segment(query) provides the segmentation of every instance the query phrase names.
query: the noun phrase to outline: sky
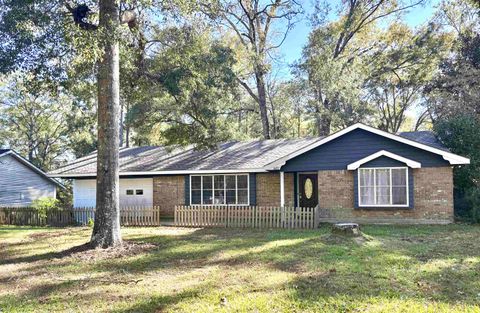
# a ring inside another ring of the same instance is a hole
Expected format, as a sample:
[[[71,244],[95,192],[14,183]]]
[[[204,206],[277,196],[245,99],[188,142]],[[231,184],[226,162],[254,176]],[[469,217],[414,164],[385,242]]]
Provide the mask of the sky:
[[[281,71],[280,75],[286,77],[290,76],[290,72],[289,65],[300,58],[303,46],[306,44],[311,27],[310,26],[308,20],[304,19],[295,25],[295,26],[291,31],[281,47],[280,53],[283,55],[284,62],[278,65],[280,71]],[[421,25],[427,22],[433,14],[436,6],[439,4],[440,0],[431,0],[424,6],[419,6],[407,13],[405,17],[406,23],[413,27]],[[300,0],[306,15],[313,13],[313,8],[311,0]],[[333,9],[340,0],[327,0]]]

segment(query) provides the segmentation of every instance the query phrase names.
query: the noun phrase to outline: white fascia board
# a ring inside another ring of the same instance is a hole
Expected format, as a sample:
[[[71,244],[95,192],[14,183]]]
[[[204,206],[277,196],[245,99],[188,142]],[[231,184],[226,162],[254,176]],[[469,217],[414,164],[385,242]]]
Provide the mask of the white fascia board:
[[[362,165],[379,157],[384,156],[401,162],[406,164],[408,167],[413,168],[421,168],[421,163],[398,155],[384,150],[381,150],[357,161],[348,165],[347,168],[349,170],[356,170]]]
[[[268,172],[264,169],[240,169],[236,170],[183,170],[161,171],[157,171],[135,172],[119,172],[120,177],[125,176],[139,176],[162,175],[172,175],[202,174],[217,174],[240,173],[261,173]],[[78,174],[70,173],[72,174],[49,174],[50,177],[77,178],[86,177],[96,177],[96,173]]]
[[[322,139],[310,145],[268,164],[265,168],[269,170],[278,170],[289,160],[304,153],[322,145],[357,129],[361,129],[387,138],[412,146],[441,156],[452,165],[457,165],[470,164],[470,159],[436,148],[396,135],[372,127],[359,123],[357,123]]]

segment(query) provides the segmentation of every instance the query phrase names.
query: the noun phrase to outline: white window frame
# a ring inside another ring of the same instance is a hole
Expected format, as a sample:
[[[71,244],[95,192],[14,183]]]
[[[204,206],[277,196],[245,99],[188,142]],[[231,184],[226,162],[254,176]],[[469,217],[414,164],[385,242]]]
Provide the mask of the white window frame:
[[[189,201],[190,205],[195,206],[250,206],[250,183],[249,174],[241,173],[236,174],[236,173],[232,174],[228,173],[229,174],[216,174],[194,175],[189,175]],[[224,176],[224,204],[203,204],[203,176],[212,176],[212,196],[215,197],[215,181],[214,176]],[[235,176],[235,184],[236,198],[235,200],[236,204],[226,204],[226,176]],[[238,204],[238,176],[247,176],[247,203],[243,204]],[[200,181],[201,185],[200,190],[201,193],[200,204],[192,204],[192,177],[200,177]]]
[[[410,206],[409,187],[410,189],[409,182],[409,168],[407,167],[366,167],[362,168],[358,168],[357,172],[357,185],[358,207],[394,207],[407,208]],[[374,170],[374,196],[375,202],[377,201],[376,192],[377,187],[376,180],[376,170],[379,169],[383,170],[388,169],[390,172],[390,204],[361,204],[361,191],[360,193],[361,185],[360,174],[361,170]],[[392,169],[406,169],[406,204],[392,204],[393,198],[392,189],[393,191],[392,180]]]

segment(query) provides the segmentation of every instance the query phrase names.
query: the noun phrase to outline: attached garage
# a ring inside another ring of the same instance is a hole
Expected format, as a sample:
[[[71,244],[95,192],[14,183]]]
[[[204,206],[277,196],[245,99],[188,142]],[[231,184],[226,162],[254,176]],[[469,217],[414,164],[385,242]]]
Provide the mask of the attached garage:
[[[130,207],[135,206],[148,207],[153,205],[153,178],[133,178],[123,179],[120,179],[120,207]],[[95,207],[96,203],[96,181],[93,179],[75,179],[73,182],[73,197],[74,201],[73,206],[77,208],[84,207]]]

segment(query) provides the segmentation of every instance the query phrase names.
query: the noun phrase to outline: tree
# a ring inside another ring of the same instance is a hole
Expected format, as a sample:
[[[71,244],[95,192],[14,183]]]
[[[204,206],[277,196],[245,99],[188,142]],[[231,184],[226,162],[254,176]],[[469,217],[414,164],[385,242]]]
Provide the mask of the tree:
[[[121,243],[118,200],[118,171],[119,54],[120,22],[127,23],[133,27],[136,16],[132,11],[123,7],[120,15],[120,2],[115,0],[99,0],[99,8],[98,26],[90,8],[85,4],[74,6],[64,1],[40,1],[33,3],[29,1],[13,1],[3,0],[0,27],[0,38],[5,44],[0,48],[7,57],[2,61],[0,71],[6,73],[18,70],[32,73],[36,78],[40,78],[44,81],[52,81],[52,87],[66,81],[70,62],[75,64],[77,57],[87,60],[92,64],[98,64],[97,74],[98,112],[98,153],[97,176],[97,207],[95,227],[93,231],[91,242],[94,246],[108,247]]]
[[[437,120],[448,119],[463,113],[469,115],[480,116],[480,110],[480,71],[480,10],[469,5],[468,2],[460,1],[460,3],[456,2],[447,2],[443,4],[438,15],[441,23],[451,26],[446,31],[453,29],[454,42],[452,50],[449,55],[443,58],[437,73],[430,83],[426,85],[424,92],[428,99],[427,104],[429,110],[435,122]]]
[[[120,17],[118,3],[114,0],[99,0],[99,25],[98,30],[103,52],[102,58],[98,65],[97,83],[98,89],[98,134],[97,167],[96,208],[95,221],[91,240],[92,246],[104,248],[121,244],[119,197],[119,121],[119,111],[120,105],[119,93],[120,89],[119,74],[119,46],[118,39],[120,23]]]
[[[158,49],[155,55],[145,60],[147,67],[142,79],[137,81],[138,91],[142,95],[130,110],[127,119],[137,130],[143,144],[154,144],[181,145],[194,144],[199,148],[214,148],[217,143],[228,139],[232,136],[231,117],[240,110],[237,99],[237,84],[235,75],[232,69],[235,62],[232,50],[213,38],[209,29],[199,24],[168,28],[156,34],[156,38],[163,43],[163,47]]]
[[[423,97],[423,88],[431,79],[444,53],[441,51],[448,51],[446,40],[443,35],[437,35],[437,27],[432,24],[426,27],[413,31],[406,24],[394,23],[384,31],[377,31],[380,35],[377,46],[371,56],[370,67],[372,71],[365,83],[367,95],[367,99],[377,110],[378,127],[383,130],[395,133],[399,131],[405,121],[407,112],[415,106],[419,107]],[[422,114],[418,120],[415,128],[421,127],[418,122],[424,122],[426,115]]]
[[[72,99],[60,91],[56,96],[52,97],[48,91],[30,91],[27,87],[30,82],[29,78],[13,75],[4,79],[3,85],[0,89],[0,137],[3,141],[3,145],[14,149],[26,157],[31,162],[44,170],[49,170],[64,161],[65,153],[69,147],[68,137],[78,130],[73,128],[69,123],[69,118],[73,113]]]
[[[312,106],[316,115],[318,135],[328,135],[335,124],[341,127],[351,124],[363,119],[369,113],[369,109],[361,99],[362,86],[369,73],[368,68],[361,58],[375,48],[377,44],[374,31],[377,23],[423,3],[423,0],[409,2],[403,1],[389,1],[350,0],[343,1],[338,11],[338,19],[327,23],[325,16],[330,11],[318,2],[316,7],[319,14],[315,15],[313,21],[316,27],[311,33],[307,44],[304,50],[302,59],[298,67],[307,77],[313,96]]]
[[[294,25],[295,19],[302,11],[301,6],[294,0],[272,0],[262,4],[260,0],[233,0],[202,4],[201,9],[205,14],[234,32],[240,45],[238,48],[243,48],[247,56],[247,69],[237,72],[237,79],[240,84],[258,105],[262,124],[262,133],[265,140],[271,137],[267,105],[266,75],[270,72],[270,61],[275,50],[281,46],[289,31]],[[278,25],[284,23],[283,31],[278,29]],[[253,80],[255,86],[253,89],[249,82]],[[275,42],[275,35],[281,39]]]
[[[466,213],[477,222],[480,222],[480,136],[478,136],[478,130],[480,127],[480,121],[478,116],[467,114],[458,114],[447,119],[437,121],[434,125],[434,130],[442,141],[452,152],[469,157],[471,164],[456,168],[454,172],[454,186],[461,194],[465,195],[469,204],[469,208]]]

